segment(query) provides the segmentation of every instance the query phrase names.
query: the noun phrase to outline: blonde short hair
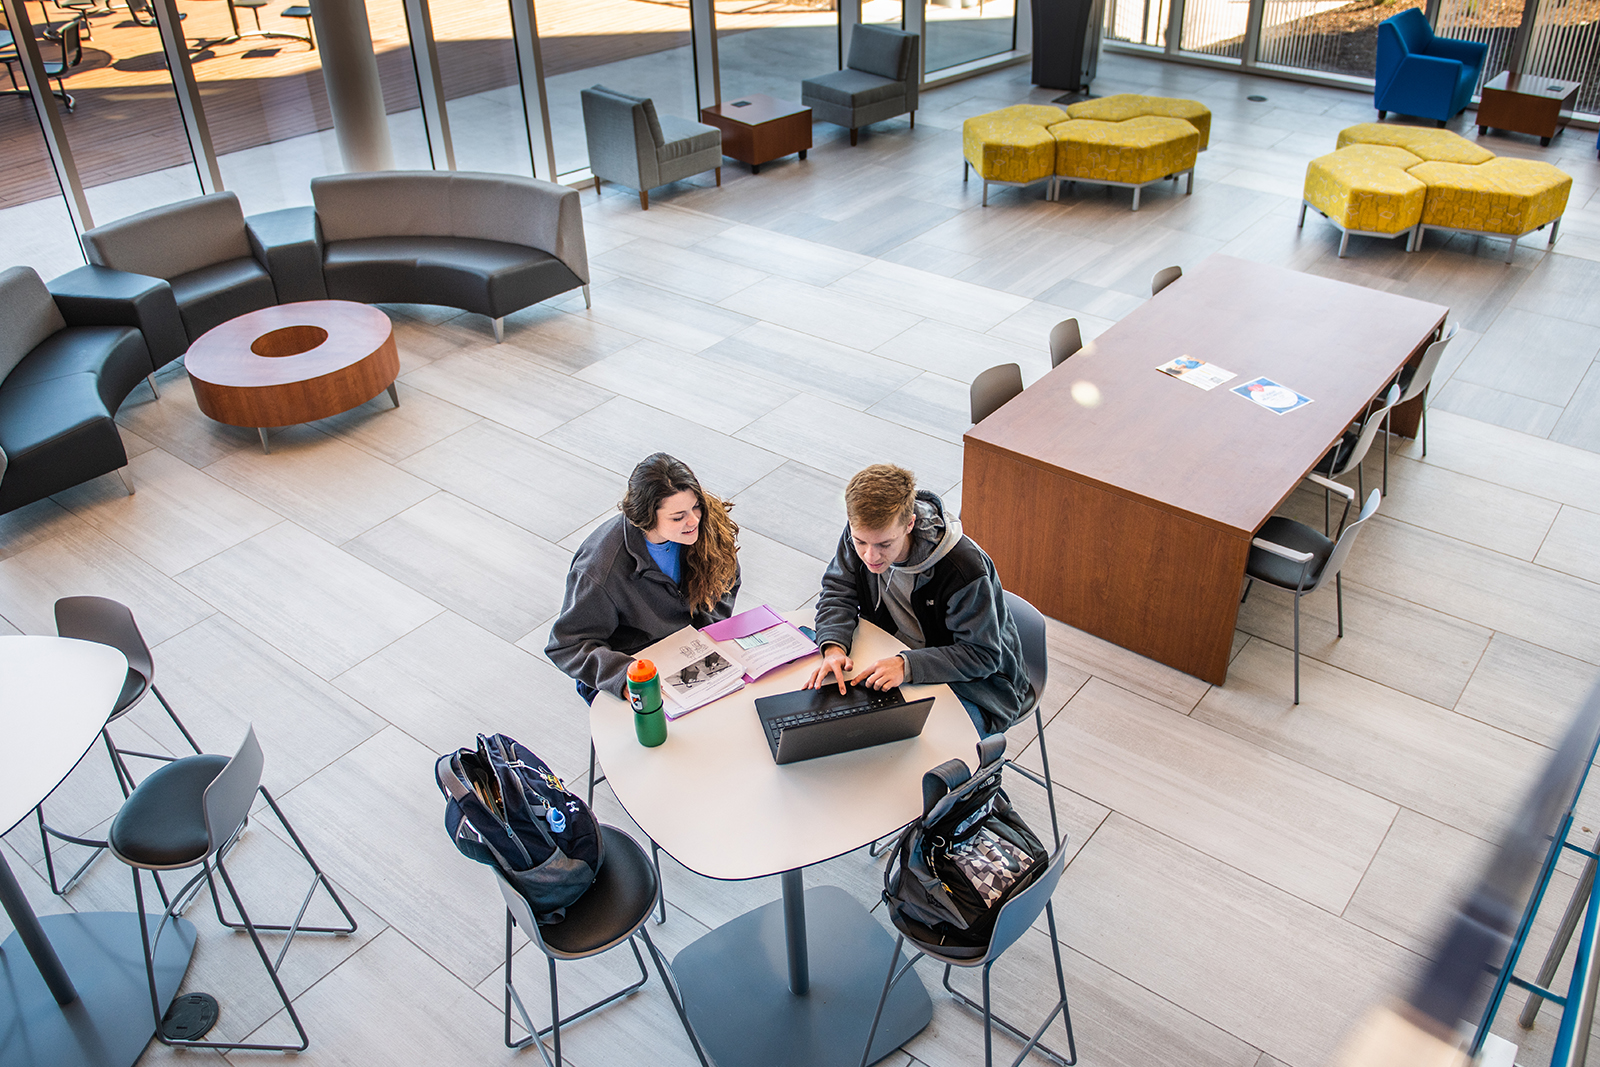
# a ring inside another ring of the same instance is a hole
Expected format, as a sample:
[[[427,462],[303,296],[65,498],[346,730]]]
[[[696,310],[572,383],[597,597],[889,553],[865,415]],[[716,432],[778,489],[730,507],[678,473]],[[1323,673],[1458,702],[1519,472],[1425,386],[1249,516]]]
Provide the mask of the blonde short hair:
[[[845,495],[848,520],[853,527],[875,531],[903,526],[913,520],[916,489],[914,474],[900,467],[887,464],[875,464],[858,472],[847,485]]]

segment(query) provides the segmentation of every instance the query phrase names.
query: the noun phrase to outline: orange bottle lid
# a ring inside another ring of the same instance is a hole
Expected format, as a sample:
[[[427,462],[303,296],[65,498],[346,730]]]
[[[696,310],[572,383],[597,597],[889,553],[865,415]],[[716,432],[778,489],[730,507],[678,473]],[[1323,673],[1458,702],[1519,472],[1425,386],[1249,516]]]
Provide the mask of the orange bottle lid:
[[[642,683],[655,677],[657,673],[656,668],[652,661],[644,659],[638,659],[630,666],[627,675],[629,681]]]

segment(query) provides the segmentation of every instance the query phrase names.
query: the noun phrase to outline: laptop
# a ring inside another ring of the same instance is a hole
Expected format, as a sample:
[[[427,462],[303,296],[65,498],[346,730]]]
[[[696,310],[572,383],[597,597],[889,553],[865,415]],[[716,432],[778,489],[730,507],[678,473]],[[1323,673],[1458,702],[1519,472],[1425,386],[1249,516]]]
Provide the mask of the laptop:
[[[852,684],[843,695],[835,684],[757,698],[755,705],[776,763],[782,765],[920,736],[934,702],[934,696],[907,702],[900,689],[877,690]]]

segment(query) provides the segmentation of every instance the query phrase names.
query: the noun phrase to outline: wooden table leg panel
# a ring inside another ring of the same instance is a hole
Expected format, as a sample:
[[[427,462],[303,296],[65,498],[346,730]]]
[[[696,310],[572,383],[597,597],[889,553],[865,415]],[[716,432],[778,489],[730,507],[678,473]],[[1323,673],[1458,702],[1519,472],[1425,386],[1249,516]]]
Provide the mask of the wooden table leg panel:
[[[968,440],[964,470],[962,519],[966,532],[994,558],[1003,583],[1050,616],[1214,684],[1223,684],[1231,650],[1249,538],[1021,461]]]

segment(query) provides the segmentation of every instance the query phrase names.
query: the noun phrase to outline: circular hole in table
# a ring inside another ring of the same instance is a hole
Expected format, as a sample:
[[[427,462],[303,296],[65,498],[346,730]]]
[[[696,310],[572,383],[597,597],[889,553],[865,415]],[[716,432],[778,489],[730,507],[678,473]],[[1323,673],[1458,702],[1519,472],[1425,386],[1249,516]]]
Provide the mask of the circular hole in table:
[[[260,336],[251,343],[251,351],[261,357],[284,357],[302,354],[321,346],[329,337],[328,331],[322,327],[311,325],[295,325],[274,330]]]

